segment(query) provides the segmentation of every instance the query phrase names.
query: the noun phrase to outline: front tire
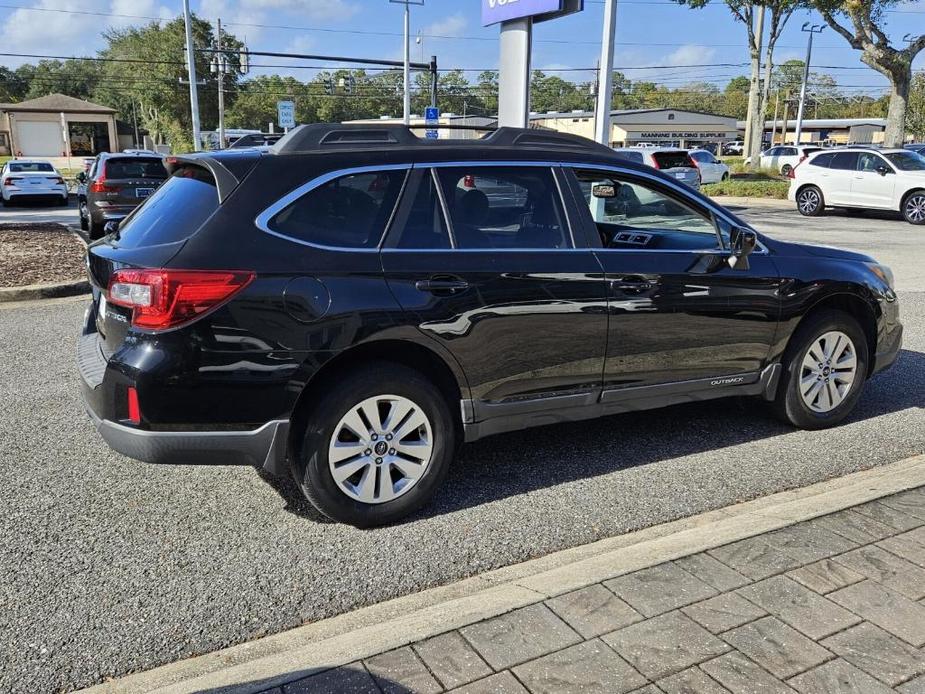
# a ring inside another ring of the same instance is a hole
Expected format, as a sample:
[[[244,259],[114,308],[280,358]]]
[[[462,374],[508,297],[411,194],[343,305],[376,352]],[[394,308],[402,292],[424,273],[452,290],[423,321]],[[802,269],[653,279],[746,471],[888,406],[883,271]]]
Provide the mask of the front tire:
[[[306,498],[323,514],[334,520],[363,528],[386,524],[411,514],[429,501],[444,478],[454,455],[456,440],[456,427],[443,393],[419,373],[402,365],[377,361],[340,380],[312,409],[300,451],[293,461],[293,473]]]
[[[810,316],[794,333],[783,360],[784,370],[774,404],[776,412],[780,418],[798,428],[814,430],[834,426],[846,418],[854,408],[861,394],[867,376],[869,359],[867,339],[858,321],[851,315],[842,311],[826,310]]]
[[[925,191],[914,191],[905,197],[902,204],[902,213],[905,220],[909,223],[915,225],[921,225],[925,224]]]
[[[801,215],[806,216],[819,216],[824,212],[825,204],[822,192],[817,186],[806,186],[799,191],[796,197],[797,207]]]

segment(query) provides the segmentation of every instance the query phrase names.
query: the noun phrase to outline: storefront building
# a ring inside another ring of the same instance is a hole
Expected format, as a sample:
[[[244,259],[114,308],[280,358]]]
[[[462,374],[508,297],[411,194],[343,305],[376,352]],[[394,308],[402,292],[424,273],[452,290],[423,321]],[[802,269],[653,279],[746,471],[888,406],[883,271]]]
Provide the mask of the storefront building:
[[[611,112],[610,146],[615,147],[626,147],[646,145],[692,147],[723,143],[739,139],[736,118],[698,112],[664,108],[660,109],[616,110]],[[530,113],[530,127],[546,128],[594,139],[594,113],[586,111]]]
[[[14,104],[0,104],[0,154],[24,157],[48,157],[91,156],[101,152],[118,151],[119,143],[114,109],[60,94],[53,94]]]

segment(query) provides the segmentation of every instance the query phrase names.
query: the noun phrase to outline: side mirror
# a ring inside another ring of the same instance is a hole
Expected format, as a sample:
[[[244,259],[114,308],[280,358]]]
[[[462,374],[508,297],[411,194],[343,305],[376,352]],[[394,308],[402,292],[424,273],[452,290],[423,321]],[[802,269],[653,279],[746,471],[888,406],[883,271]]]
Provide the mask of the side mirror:
[[[113,234],[117,232],[119,228],[119,221],[109,221],[104,224],[104,235],[108,235]]]
[[[881,176],[885,176],[890,173],[892,173],[892,169],[884,165],[879,165],[876,170]]]
[[[755,249],[757,245],[757,234],[752,230],[739,227],[734,227],[730,233],[730,256],[728,261],[731,268],[735,269],[746,270],[749,268],[748,257]]]

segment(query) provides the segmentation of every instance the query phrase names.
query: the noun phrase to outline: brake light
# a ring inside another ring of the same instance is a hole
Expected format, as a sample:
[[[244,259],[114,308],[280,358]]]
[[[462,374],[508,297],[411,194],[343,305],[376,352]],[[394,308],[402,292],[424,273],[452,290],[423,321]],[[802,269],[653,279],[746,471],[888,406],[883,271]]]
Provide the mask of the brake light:
[[[140,414],[140,409],[137,391],[135,387],[129,387],[127,391],[127,400],[128,420],[135,424],[140,424],[141,419]]]
[[[475,183],[475,179],[474,175],[465,175],[463,179],[463,187],[469,189],[473,189],[476,187]]]
[[[90,192],[98,193],[109,192],[117,192],[118,188],[106,184],[105,179],[101,179],[92,183],[89,188]]]
[[[7,177],[4,182],[4,185],[11,186],[15,186],[15,183],[22,180],[21,178]]]
[[[142,269],[138,270],[118,270],[111,276],[107,297],[111,304],[132,308],[132,326],[156,331],[174,328],[192,321],[217,308],[250,283],[256,277],[252,271]]]
[[[798,167],[809,157],[803,156],[798,162],[795,166],[788,170],[786,175],[788,179],[795,179],[795,172]]]
[[[659,169],[661,168],[658,160],[657,157],[653,156],[652,158],[653,162],[653,165],[655,169]]]

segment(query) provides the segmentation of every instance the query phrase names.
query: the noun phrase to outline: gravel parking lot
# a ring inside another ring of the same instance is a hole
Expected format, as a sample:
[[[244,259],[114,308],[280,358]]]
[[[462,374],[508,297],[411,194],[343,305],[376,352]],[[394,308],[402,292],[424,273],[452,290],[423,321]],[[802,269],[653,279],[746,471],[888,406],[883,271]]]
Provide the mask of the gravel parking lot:
[[[896,460],[925,450],[925,287],[922,230],[893,220],[829,216],[806,225],[793,211],[758,207],[743,214],[759,227],[786,237],[869,250],[895,266],[908,336],[898,365],[869,384],[857,412],[846,425],[824,432],[796,432],[769,418],[759,402],[723,401],[532,430],[467,445],[434,505],[398,527],[364,531],[325,522],[312,513],[291,484],[266,478],[247,467],[160,467],[134,462],[110,451],[95,433],[78,400],[73,351],[85,299],[0,307],[0,380],[5,398],[0,421],[0,501],[3,507],[0,550],[0,690],[29,692],[67,690],[232,644],[553,551]]]

